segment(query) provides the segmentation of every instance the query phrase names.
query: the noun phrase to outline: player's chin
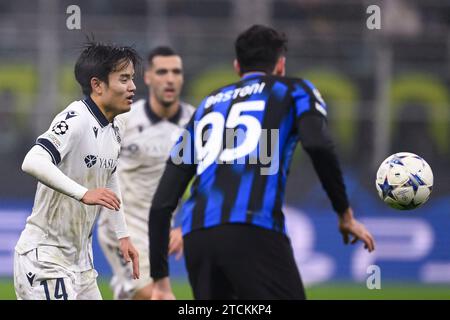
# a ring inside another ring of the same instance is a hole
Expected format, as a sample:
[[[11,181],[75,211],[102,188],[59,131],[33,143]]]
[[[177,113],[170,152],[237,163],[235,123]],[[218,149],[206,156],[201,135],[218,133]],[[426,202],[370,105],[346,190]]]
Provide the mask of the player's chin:
[[[165,98],[164,96],[163,103],[169,105],[173,103],[174,103],[175,99],[176,101],[175,96],[166,96]]]
[[[127,112],[131,110],[131,106],[132,102],[131,103],[127,101],[124,104],[123,102],[121,109],[122,113]]]
[[[163,96],[165,100],[174,100],[177,95],[177,92],[173,91],[166,91]]]

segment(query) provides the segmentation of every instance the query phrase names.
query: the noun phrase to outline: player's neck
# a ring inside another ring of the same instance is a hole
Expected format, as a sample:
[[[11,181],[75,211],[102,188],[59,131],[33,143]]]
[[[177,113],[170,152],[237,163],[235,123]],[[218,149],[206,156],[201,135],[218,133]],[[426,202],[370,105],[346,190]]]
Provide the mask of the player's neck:
[[[250,71],[245,73],[244,72],[241,76],[241,78],[242,78],[254,75],[262,75],[262,76],[266,75],[266,73],[261,71]]]
[[[155,114],[161,118],[166,119],[168,119],[174,116],[178,111],[179,106],[180,104],[179,100],[175,100],[170,106],[166,107],[161,104],[154,96],[150,95],[149,99],[150,103],[150,107]]]
[[[97,106],[108,121],[109,122],[111,123],[116,115],[118,115],[113,112],[110,112],[97,96],[93,95],[90,96],[90,97],[94,102]]]

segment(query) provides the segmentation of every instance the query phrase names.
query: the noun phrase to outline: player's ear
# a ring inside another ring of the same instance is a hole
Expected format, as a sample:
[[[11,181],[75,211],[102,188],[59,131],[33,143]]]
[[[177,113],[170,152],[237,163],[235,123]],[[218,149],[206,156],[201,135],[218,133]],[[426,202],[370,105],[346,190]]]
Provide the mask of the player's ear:
[[[235,71],[238,75],[242,75],[241,73],[241,69],[238,61],[236,60],[238,59],[234,59],[233,64],[233,66]]]
[[[285,71],[286,57],[282,56],[278,59],[278,60],[275,66],[273,73],[275,75],[281,76],[285,76]]]
[[[95,77],[94,77],[92,78],[91,78],[90,82],[92,90],[92,92],[96,93],[97,95],[101,95],[101,94],[103,91],[103,89],[101,85],[102,81],[99,79]]]

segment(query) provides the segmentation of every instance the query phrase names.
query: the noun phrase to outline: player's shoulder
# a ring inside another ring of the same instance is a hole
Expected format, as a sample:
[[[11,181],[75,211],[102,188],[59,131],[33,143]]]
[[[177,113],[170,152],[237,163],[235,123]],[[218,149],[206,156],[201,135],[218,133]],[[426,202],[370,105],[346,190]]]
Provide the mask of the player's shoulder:
[[[265,88],[272,88],[269,90],[273,90],[275,86],[279,86],[279,88],[287,88],[294,91],[299,88],[300,88],[307,92],[307,94],[312,94],[314,90],[318,90],[317,89],[312,82],[304,78],[298,77],[289,76],[269,75],[265,75],[258,78],[261,80],[259,81],[267,83],[266,84]],[[243,79],[231,85],[247,85],[247,81],[254,81],[254,78],[250,78],[248,79]],[[220,89],[216,91],[223,90]]]
[[[77,129],[83,126],[86,122],[88,116],[86,107],[82,100],[78,100],[71,103],[65,108],[57,114],[54,118],[52,122],[53,125],[59,123],[65,125],[74,129]]]
[[[190,104],[183,101],[180,101],[180,104],[181,114],[178,122],[178,126],[184,126],[190,121],[197,109]]]
[[[51,141],[56,146],[62,145],[63,141],[68,139],[72,140],[76,137],[80,137],[85,132],[87,132],[86,127],[88,123],[87,116],[88,116],[85,112],[85,108],[82,101],[75,101],[71,103],[54,117],[47,131],[40,136],[39,136],[38,140],[42,138]]]
[[[286,76],[281,76],[271,75],[266,77],[273,81],[271,82],[276,82],[285,84],[289,86],[294,86],[294,87],[298,86],[303,87],[307,89],[310,88],[314,88],[314,85],[308,80],[300,77]]]
[[[195,111],[196,110],[195,107],[188,103],[183,101],[181,101],[180,104],[182,111],[182,116],[188,117],[190,118]]]
[[[309,93],[313,93],[311,92],[318,89],[317,88],[310,80],[304,78],[296,77],[286,77],[287,81],[291,84],[297,87],[299,86]]]
[[[293,89],[295,93],[300,91],[305,94],[305,93],[322,104],[326,104],[325,103],[319,90],[310,80],[304,78],[296,77],[285,77],[286,81],[291,85],[292,91]]]
[[[72,102],[62,110],[54,117],[57,118],[61,118],[63,117],[68,119],[73,118],[79,117],[80,116],[84,116],[86,109],[85,104],[84,106],[83,100],[77,100]]]

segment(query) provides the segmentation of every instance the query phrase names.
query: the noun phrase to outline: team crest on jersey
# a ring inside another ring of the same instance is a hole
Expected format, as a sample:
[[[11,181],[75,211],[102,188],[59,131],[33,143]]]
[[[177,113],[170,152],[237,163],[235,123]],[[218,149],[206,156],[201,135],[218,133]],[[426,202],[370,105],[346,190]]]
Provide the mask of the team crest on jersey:
[[[63,135],[68,131],[69,127],[67,123],[63,120],[55,124],[52,129],[52,132],[56,134],[57,135]]]
[[[97,156],[93,155],[87,155],[84,159],[84,161],[87,167],[90,168],[96,164],[97,160]]]
[[[74,117],[78,116],[77,112],[73,111],[69,111],[66,113],[66,117],[65,120],[67,120]]]

